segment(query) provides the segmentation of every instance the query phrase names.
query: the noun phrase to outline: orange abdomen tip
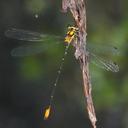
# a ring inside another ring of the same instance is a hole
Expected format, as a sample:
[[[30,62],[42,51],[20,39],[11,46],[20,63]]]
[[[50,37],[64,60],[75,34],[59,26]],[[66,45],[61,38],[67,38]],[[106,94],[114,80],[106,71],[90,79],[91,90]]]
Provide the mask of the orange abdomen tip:
[[[45,110],[44,116],[44,120],[47,120],[49,117],[51,110],[51,106],[49,105]]]

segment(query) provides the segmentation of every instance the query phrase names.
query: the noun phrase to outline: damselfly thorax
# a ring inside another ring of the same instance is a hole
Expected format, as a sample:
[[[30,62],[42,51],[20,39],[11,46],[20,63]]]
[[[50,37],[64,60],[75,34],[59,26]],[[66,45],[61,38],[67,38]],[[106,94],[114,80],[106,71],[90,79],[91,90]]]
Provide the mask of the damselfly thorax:
[[[71,42],[77,38],[78,30],[80,30],[76,27],[68,27],[68,30],[65,37],[64,42],[67,43],[73,43]]]

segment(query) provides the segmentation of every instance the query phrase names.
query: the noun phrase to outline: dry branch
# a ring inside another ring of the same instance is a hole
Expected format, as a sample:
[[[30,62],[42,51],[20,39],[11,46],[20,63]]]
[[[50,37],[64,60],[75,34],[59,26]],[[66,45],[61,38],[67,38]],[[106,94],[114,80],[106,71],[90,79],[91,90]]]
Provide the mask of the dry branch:
[[[86,11],[85,7],[84,0],[62,0],[62,8],[64,12],[66,12],[68,8],[71,12],[75,21],[75,26],[79,28],[78,37],[73,43],[73,45],[75,48],[76,49],[75,54],[76,59],[78,59],[80,63],[80,65],[82,72],[84,88],[84,92],[86,99],[87,109],[89,117],[90,120],[93,126],[93,128],[96,128],[96,117],[93,103],[92,99],[91,88],[91,83],[89,73],[89,69],[88,56],[88,52],[86,50],[86,34],[87,36],[86,29]]]

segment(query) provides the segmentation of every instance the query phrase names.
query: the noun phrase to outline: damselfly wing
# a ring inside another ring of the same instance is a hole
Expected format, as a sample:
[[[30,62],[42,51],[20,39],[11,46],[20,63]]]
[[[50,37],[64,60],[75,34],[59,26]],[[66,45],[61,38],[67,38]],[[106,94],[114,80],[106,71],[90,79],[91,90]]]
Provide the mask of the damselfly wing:
[[[44,42],[46,42],[50,43],[50,46],[52,43],[53,47],[55,43],[57,43],[62,42],[62,38],[59,36],[50,35],[38,33],[39,32],[34,32],[21,29],[17,29],[13,28],[14,29],[10,29],[5,32],[5,35],[10,38],[26,41],[28,41],[33,42],[16,48],[15,48],[11,51],[11,55],[14,56],[25,56],[32,55],[40,53],[47,47],[47,43]],[[96,54],[97,53],[99,52],[99,54],[105,53],[110,54],[117,55],[119,53],[117,48],[110,45],[111,46],[103,45],[91,45],[89,42],[87,45],[87,49],[89,53],[91,59],[94,64],[99,67],[108,71],[117,72],[119,71],[119,69],[118,65],[114,62],[105,58],[101,57]]]
[[[116,62],[114,62],[110,59],[109,58],[114,55],[119,55],[120,53],[117,47],[113,46],[109,44],[109,45],[98,44],[94,44],[88,43],[87,46],[87,50],[89,51],[89,55],[91,62],[97,66],[98,67],[99,67],[108,71],[117,72],[119,71],[119,67]]]
[[[56,39],[61,38],[59,36],[44,34],[43,34],[36,32],[25,30],[21,29],[11,28],[12,29],[8,29],[5,33],[6,36],[14,39],[26,41],[35,41],[33,42],[38,41],[46,41],[52,39]]]
[[[29,41],[26,44],[13,49],[11,52],[12,57],[13,56],[15,56],[19,57],[32,55],[37,54],[42,52],[46,49],[53,46],[54,48],[55,44],[55,43],[59,43],[64,40],[61,40],[60,36],[51,35],[38,33],[38,32],[29,31],[21,29],[18,29],[12,28],[8,30],[5,33],[5,34],[7,37],[23,41]]]

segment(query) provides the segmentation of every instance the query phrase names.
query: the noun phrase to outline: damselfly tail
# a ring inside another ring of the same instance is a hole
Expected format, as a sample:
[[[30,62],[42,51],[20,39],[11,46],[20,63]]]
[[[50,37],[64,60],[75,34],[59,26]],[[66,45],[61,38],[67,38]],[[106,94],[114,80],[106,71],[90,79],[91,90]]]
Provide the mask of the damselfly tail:
[[[52,91],[51,92],[49,104],[47,108],[45,110],[44,114],[44,118],[45,120],[49,118],[50,113],[52,104],[54,97],[55,92],[59,78],[60,78],[60,76],[64,63],[65,57],[67,54],[67,53],[70,43],[66,46],[64,54],[61,60],[61,61],[57,74],[55,81],[53,85]]]

